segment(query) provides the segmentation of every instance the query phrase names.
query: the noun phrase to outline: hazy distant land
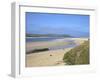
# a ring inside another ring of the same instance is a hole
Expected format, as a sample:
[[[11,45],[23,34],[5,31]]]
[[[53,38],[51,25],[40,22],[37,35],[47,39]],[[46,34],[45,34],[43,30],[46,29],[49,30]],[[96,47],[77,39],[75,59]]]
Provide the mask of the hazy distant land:
[[[71,35],[63,34],[28,34],[27,32],[26,37],[73,37]]]

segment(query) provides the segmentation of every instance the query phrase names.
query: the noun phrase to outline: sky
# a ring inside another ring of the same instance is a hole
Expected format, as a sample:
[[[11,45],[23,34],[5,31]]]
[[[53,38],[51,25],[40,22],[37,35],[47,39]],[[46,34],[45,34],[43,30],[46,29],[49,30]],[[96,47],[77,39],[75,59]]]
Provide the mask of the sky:
[[[31,34],[65,34],[75,37],[88,37],[89,35],[89,15],[85,15],[73,14],[63,14],[47,13],[40,13],[30,12],[26,12],[25,17],[26,15],[26,33]]]

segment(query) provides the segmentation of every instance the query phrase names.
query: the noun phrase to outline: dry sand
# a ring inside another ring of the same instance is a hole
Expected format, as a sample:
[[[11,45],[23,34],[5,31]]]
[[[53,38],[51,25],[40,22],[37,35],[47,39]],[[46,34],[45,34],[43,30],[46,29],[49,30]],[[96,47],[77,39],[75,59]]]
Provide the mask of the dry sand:
[[[89,38],[72,38],[70,39],[74,40],[75,43],[80,45],[81,44],[85,41],[89,40],[87,39]]]
[[[27,61],[26,59],[26,65],[27,67],[40,66],[51,66],[62,65],[66,64],[63,62],[63,57],[65,53],[71,49],[72,48],[66,48],[68,49],[64,49],[54,50],[42,52],[30,54],[29,53],[26,57]]]
[[[65,65],[64,61],[63,63],[63,58],[64,54],[70,50],[72,48],[67,48],[65,49],[53,50],[41,52],[28,54],[26,56],[26,67],[30,67],[43,66],[59,66],[57,65],[61,66],[59,65]],[[89,40],[86,38],[69,38],[73,40],[74,40],[75,43],[80,45],[82,43],[86,40]],[[47,43],[43,43],[46,44],[47,46]],[[38,45],[37,43],[36,45]],[[31,45],[32,47],[32,44]]]

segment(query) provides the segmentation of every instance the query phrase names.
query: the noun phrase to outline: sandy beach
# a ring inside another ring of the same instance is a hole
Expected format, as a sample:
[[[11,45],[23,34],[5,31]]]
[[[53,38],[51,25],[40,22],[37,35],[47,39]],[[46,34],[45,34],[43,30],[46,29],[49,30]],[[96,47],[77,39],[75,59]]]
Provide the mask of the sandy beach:
[[[54,50],[42,52],[30,54],[29,53],[26,57],[27,61],[26,59],[26,66],[28,67],[32,67],[35,66],[33,67],[38,66],[51,66],[64,65],[65,64],[62,59],[64,55],[64,53],[65,53],[71,49],[72,48],[68,48],[66,49],[62,50],[64,49],[56,50]]]
[[[63,58],[64,54],[70,50],[71,49],[73,48],[66,48],[64,49],[52,50],[41,52],[36,53],[26,54],[26,67],[30,67],[41,66],[58,66],[65,65],[64,61],[63,63]],[[32,49],[32,47],[37,47],[42,48],[44,46],[48,46],[48,47],[56,45],[58,46],[59,45],[64,45],[70,44],[66,42],[66,44],[65,43],[64,41],[67,39],[61,39],[63,40],[59,40],[48,42],[41,42],[29,43],[25,44],[27,45],[26,48],[27,46],[27,50]],[[89,39],[85,38],[69,38],[69,39],[74,41],[77,45],[79,45],[85,41]]]

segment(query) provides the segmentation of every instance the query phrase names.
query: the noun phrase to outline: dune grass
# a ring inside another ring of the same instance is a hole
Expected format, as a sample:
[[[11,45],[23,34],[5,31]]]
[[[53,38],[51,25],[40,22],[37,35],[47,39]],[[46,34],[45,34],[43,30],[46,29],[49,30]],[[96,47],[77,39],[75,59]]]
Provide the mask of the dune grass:
[[[84,41],[84,43],[79,46],[76,47],[70,50],[69,52],[65,53],[64,57],[63,58],[63,59],[67,66],[68,65],[72,65],[85,64],[89,64],[89,41]]]

